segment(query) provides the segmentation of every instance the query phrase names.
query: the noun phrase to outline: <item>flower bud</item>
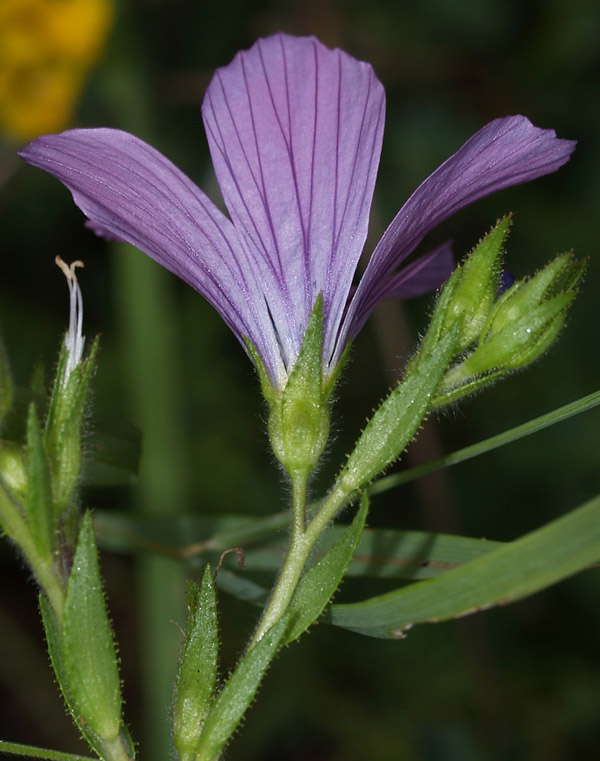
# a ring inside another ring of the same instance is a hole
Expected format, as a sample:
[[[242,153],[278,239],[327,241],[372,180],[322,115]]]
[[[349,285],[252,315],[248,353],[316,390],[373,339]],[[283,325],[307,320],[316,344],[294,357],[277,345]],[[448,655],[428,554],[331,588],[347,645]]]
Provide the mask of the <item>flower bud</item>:
[[[477,389],[503,374],[524,367],[542,355],[555,340],[565,323],[568,310],[576,295],[576,288],[585,270],[585,262],[576,260],[568,253],[559,256],[533,277],[524,279],[516,283],[500,296],[493,307],[483,328],[478,345],[463,361],[448,372],[441,388],[439,404],[446,403]]]
[[[443,288],[438,298],[428,331],[419,352],[419,357],[427,355],[440,340],[454,325],[459,324],[459,334],[456,346],[456,353],[466,350],[478,339],[491,311],[499,289],[502,251],[511,221],[511,215],[507,215],[484,237],[467,257],[455,269]]]
[[[457,351],[465,350],[478,339],[493,306],[499,288],[500,272],[500,262],[503,247],[511,221],[512,216],[508,215],[498,222],[494,228],[484,237],[467,257],[455,270],[450,280],[457,280],[451,289],[450,297],[447,302],[442,325],[442,333],[446,333],[455,322],[459,321],[460,331],[457,347]]]

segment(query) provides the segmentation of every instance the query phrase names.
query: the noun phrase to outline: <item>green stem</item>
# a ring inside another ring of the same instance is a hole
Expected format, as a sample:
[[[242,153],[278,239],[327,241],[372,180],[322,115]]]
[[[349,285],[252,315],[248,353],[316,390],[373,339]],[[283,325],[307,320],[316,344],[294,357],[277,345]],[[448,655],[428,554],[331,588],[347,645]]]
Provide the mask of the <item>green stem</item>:
[[[292,533],[290,543],[284,563],[270,599],[265,609],[249,646],[254,646],[264,635],[285,613],[290,603],[311,550],[314,545],[307,537],[305,532],[306,524],[306,508],[307,482],[309,473],[305,470],[298,470],[291,473],[292,489],[292,521],[291,525]]]
[[[352,489],[346,488],[343,483],[337,484],[306,527],[306,486],[308,474],[304,473],[302,477],[292,477],[293,501],[292,536],[286,557],[270,599],[263,613],[249,647],[254,646],[274,624],[278,622],[288,609],[310,554],[327,526],[350,496]]]
[[[306,507],[307,483],[309,472],[305,470],[301,470],[291,473],[292,487],[292,537],[301,537],[305,531],[306,523]]]
[[[0,740],[0,753],[4,753],[14,755],[42,759],[46,761],[96,761],[98,760],[88,756],[57,751],[24,744],[5,741]]]
[[[307,535],[311,537],[313,545],[319,538],[327,526],[335,517],[340,510],[348,500],[353,492],[356,492],[356,488],[352,485],[348,484],[343,479],[336,483],[331,491],[312,518],[307,528]]]
[[[309,542],[304,533],[292,537],[283,566],[268,603],[262,615],[257,628],[249,646],[251,648],[259,641],[270,628],[280,620],[287,610],[291,601],[314,543]]]

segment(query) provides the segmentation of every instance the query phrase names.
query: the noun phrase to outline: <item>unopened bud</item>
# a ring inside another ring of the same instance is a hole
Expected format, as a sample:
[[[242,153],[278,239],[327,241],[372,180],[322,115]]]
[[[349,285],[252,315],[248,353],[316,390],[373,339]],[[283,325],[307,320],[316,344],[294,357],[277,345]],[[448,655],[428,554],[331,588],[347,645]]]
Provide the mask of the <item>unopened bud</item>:
[[[440,403],[445,403],[478,389],[492,380],[510,371],[522,368],[540,357],[556,339],[565,323],[568,310],[576,295],[576,289],[585,269],[585,262],[575,260],[570,253],[559,256],[533,277],[521,280],[501,294],[491,310],[483,329],[477,346],[463,361],[448,372],[440,390]]]
[[[473,344],[479,337],[492,309],[498,292],[500,279],[500,263],[503,247],[511,221],[512,216],[508,215],[498,222],[494,228],[483,238],[465,260],[456,268],[448,284],[451,289],[450,297],[446,304],[442,325],[442,334],[446,333],[457,321],[460,326],[460,332],[458,340],[457,351],[463,351]]]

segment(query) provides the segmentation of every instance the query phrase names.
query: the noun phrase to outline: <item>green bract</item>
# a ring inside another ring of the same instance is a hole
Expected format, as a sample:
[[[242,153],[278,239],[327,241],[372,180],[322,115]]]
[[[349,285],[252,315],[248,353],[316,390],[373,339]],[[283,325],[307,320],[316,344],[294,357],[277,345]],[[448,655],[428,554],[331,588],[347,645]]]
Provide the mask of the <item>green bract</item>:
[[[82,522],[67,589],[62,630],[62,661],[69,692],[77,714],[95,733],[108,742],[115,741],[118,737],[121,725],[121,693],[117,661],[112,632],[106,609],[100,574],[91,514],[86,511]]]
[[[214,697],[217,675],[218,652],[219,646],[215,589],[210,565],[206,565],[200,587],[191,583],[188,590],[189,604],[189,611],[184,644],[179,667],[173,718],[173,729],[175,745],[182,759],[193,758],[195,749],[198,743],[205,718]]]
[[[244,655],[218,695],[206,718],[196,750],[196,761],[215,761],[219,758],[221,750],[232,736],[257,692],[265,673],[280,645],[289,621],[287,617],[277,623]]]

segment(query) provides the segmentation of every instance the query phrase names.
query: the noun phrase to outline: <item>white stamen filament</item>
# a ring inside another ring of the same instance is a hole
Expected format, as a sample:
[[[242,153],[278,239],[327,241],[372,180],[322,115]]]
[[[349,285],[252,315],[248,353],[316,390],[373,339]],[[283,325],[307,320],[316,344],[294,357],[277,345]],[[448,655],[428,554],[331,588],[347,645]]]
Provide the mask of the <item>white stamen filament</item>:
[[[70,297],[69,326],[65,338],[65,344],[68,354],[64,382],[67,382],[73,369],[81,362],[85,341],[82,334],[83,314],[83,303],[81,290],[75,272],[76,267],[84,267],[83,261],[77,260],[68,265],[62,260],[60,256],[56,256],[55,261],[67,279]]]

